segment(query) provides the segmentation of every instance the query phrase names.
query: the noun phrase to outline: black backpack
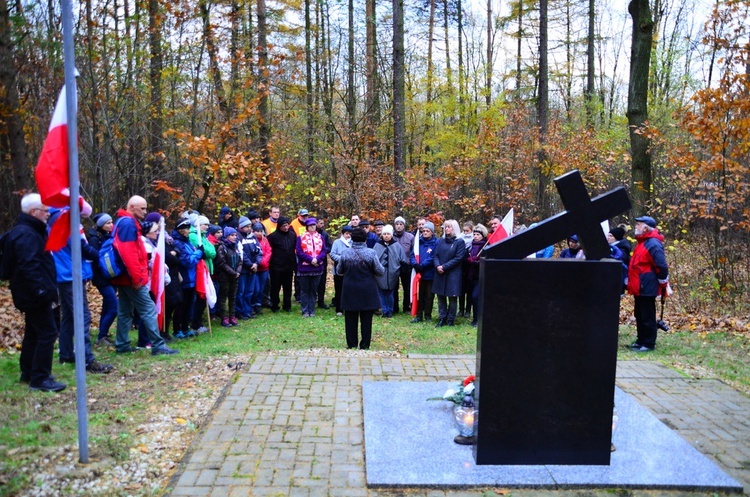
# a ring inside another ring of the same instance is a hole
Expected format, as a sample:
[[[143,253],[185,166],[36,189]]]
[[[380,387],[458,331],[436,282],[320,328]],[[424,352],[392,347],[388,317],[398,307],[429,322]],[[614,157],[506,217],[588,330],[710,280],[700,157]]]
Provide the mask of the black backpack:
[[[11,267],[12,265],[10,261],[11,256],[6,249],[6,244],[10,238],[9,235],[10,231],[3,233],[0,237],[0,280],[8,280],[11,275]]]

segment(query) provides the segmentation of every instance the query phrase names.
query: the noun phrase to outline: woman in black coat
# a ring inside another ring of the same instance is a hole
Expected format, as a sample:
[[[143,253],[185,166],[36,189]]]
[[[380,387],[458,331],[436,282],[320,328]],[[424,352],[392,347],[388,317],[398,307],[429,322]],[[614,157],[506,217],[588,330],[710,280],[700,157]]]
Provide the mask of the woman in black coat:
[[[337,273],[343,276],[341,306],[345,312],[345,329],[348,348],[356,348],[358,344],[358,325],[361,321],[361,340],[359,344],[359,349],[369,349],[372,331],[372,320],[374,312],[380,307],[380,302],[376,277],[384,275],[385,271],[374,250],[366,247],[367,233],[364,229],[357,227],[351,232],[352,246],[344,251],[336,267]]]
[[[462,264],[467,254],[465,242],[457,236],[459,229],[457,221],[453,220],[446,220],[443,226],[443,237],[439,239],[437,246],[433,255],[433,263],[436,269],[436,274],[433,281],[432,290],[437,297],[439,318],[436,327],[440,327],[446,325],[453,326],[456,315],[457,299],[461,292],[462,280]]]

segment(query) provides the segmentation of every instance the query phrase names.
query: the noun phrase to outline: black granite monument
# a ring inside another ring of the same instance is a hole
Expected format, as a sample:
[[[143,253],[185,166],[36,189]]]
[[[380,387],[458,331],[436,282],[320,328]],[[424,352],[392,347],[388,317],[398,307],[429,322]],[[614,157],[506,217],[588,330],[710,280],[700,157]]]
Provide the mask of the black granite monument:
[[[478,329],[476,372],[478,419],[474,457],[477,465],[608,465],[610,461],[611,435],[622,268],[620,262],[608,260],[610,251],[600,223],[631,208],[625,189],[619,188],[590,200],[578,170],[554,179],[566,211],[542,222],[536,226],[487,248],[480,264],[480,297],[482,313]],[[520,259],[575,233],[583,245],[586,260]]]

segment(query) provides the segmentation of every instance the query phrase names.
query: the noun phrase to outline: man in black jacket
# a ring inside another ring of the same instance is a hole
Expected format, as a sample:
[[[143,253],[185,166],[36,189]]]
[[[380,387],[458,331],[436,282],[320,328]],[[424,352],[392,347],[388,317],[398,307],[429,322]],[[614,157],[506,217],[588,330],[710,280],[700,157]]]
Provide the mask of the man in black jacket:
[[[66,384],[56,381],[51,373],[54,345],[58,337],[58,333],[53,310],[58,304],[58,297],[55,266],[51,253],[44,251],[47,238],[47,221],[50,215],[48,207],[43,205],[39,194],[32,193],[24,196],[21,202],[21,212],[13,229],[9,232],[4,250],[4,257],[9,257],[10,277],[10,288],[15,306],[25,314],[25,331],[20,358],[21,382],[28,383],[31,390],[60,392],[66,388]]]
[[[283,287],[283,311],[291,312],[292,282],[294,272],[297,266],[295,252],[297,236],[290,228],[289,218],[281,216],[278,221],[276,230],[266,238],[271,246],[271,257],[269,265],[270,288],[272,307],[272,312],[279,312],[279,293]]]

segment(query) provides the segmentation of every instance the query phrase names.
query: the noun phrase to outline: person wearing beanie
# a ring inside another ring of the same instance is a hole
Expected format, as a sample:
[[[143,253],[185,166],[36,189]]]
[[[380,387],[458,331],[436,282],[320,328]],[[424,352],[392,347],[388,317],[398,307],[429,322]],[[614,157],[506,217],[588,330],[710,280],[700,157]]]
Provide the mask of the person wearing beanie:
[[[631,344],[632,350],[638,352],[646,352],[654,350],[657,337],[658,324],[656,318],[656,297],[660,295],[664,298],[672,293],[669,284],[669,271],[663,244],[664,238],[656,227],[656,222],[651,216],[642,216],[635,219],[635,236],[637,243],[632,255],[628,270],[627,291],[634,296],[634,315],[636,319],[637,333],[637,340]]]
[[[247,216],[249,220],[253,223],[258,222],[260,222],[260,214],[256,211],[251,209],[248,213]]]
[[[371,343],[373,315],[380,305],[376,278],[385,274],[385,270],[379,260],[374,250],[366,247],[367,232],[360,226],[353,229],[352,234],[352,246],[344,251],[337,264],[337,271],[343,278],[341,300],[341,306],[345,312],[345,331],[347,347],[351,348],[369,349]],[[361,329],[361,339],[359,339],[358,327]]]
[[[206,216],[198,215],[190,229],[189,239],[191,244],[197,248],[202,248],[204,260],[210,275],[214,275],[214,260],[216,256],[216,247],[207,239],[207,234],[210,223]],[[191,327],[195,334],[200,334],[208,332],[208,328],[204,326],[203,321],[204,316],[207,305],[205,298],[200,297],[196,292],[191,321]]]
[[[225,327],[238,326],[236,315],[236,301],[238,293],[238,283],[241,277],[243,261],[242,250],[238,241],[238,231],[229,226],[225,226],[223,230],[223,236],[221,241],[217,246],[216,266],[219,285],[219,290],[216,308],[216,313],[221,320],[221,325]]]
[[[153,211],[149,213],[144,220],[144,222],[149,222],[158,224],[162,218],[161,214],[158,212]]]
[[[317,293],[317,307],[323,309],[329,309],[330,307],[325,301],[325,293],[326,289],[328,264],[327,258],[322,262],[323,272],[319,281]],[[317,231],[323,239],[326,249],[326,254],[330,254],[332,248],[333,242],[332,238],[326,230],[327,214],[325,211],[321,211],[317,218]]]
[[[394,221],[394,238],[401,246],[407,259],[413,250],[414,240],[414,234],[406,230],[406,220],[401,216],[397,216]],[[411,265],[407,263],[401,265],[399,280],[403,295],[401,306],[401,310],[405,313],[409,313],[411,298],[410,294],[411,282]],[[394,313],[399,313],[399,285],[394,289]]]
[[[117,315],[117,293],[110,279],[104,275],[98,263],[92,264],[93,273],[92,282],[99,292],[102,297],[102,306],[100,314],[99,329],[96,344],[97,346],[114,347],[114,342],[109,334],[112,325]],[[111,238],[114,227],[113,219],[108,213],[100,213],[95,215],[92,219],[96,225],[87,232],[87,238],[91,246],[98,252],[106,239]]]
[[[219,215],[219,220],[218,225],[223,228],[228,226],[237,229],[238,227],[238,221],[234,216],[232,211],[227,205],[221,208]]]
[[[75,362],[73,292],[73,286],[74,276],[73,271],[72,244],[76,243],[80,245],[82,259],[80,276],[84,284],[94,276],[91,261],[98,261],[98,250],[89,244],[82,230],[69,236],[65,245],[57,251],[51,251],[56,271],[56,279],[60,301],[59,342],[59,360],[61,364]],[[83,291],[83,330],[86,371],[93,373],[109,373],[114,368],[110,365],[97,362],[93,353],[90,336],[91,316],[88,301],[87,292]],[[47,224],[53,232],[55,222],[65,222],[61,214],[56,217],[52,214]],[[53,214],[55,209],[49,210]]]
[[[178,280],[181,281],[182,300],[175,306],[173,328],[175,338],[182,339],[195,336],[195,332],[190,329],[190,314],[195,298],[195,292],[197,265],[203,259],[204,247],[197,247],[190,242],[189,237],[192,226],[188,218],[179,220],[172,234],[175,251],[179,260],[179,273]],[[200,308],[199,312],[204,312],[204,308]]]
[[[625,236],[627,229],[627,225],[620,225],[611,229],[607,236],[607,240],[611,246],[618,248],[622,254],[622,261],[627,267],[629,264],[632,250],[632,246],[629,240]]]
[[[210,226],[207,232],[207,238],[212,245],[217,246],[220,240],[223,236],[223,230],[221,226],[217,225],[210,225]]]
[[[267,237],[272,252],[269,265],[271,310],[277,313],[280,309],[280,292],[283,287],[283,303],[281,308],[286,312],[291,312],[292,284],[294,272],[297,266],[295,252],[297,236],[290,228],[289,219],[283,216],[278,219],[276,231]]]
[[[458,236],[459,226],[457,220],[446,220],[443,225],[443,236],[439,240],[433,254],[433,261],[436,273],[432,285],[432,290],[437,297],[438,303],[438,321],[435,327],[448,326],[453,326],[455,321],[458,297],[461,293],[462,278],[461,274],[463,261],[466,257],[466,247],[464,241]]]
[[[262,223],[257,222],[252,225],[253,233],[260,247],[261,259],[258,265],[256,273],[256,280],[253,293],[251,300],[252,312],[251,316],[259,317],[262,314],[261,309],[268,285],[269,267],[272,251],[266,236]]]
[[[317,231],[317,219],[309,216],[305,221],[306,231],[297,238],[295,251],[297,258],[297,270],[296,274],[300,288],[300,300],[303,318],[315,317],[315,312],[319,280],[323,273],[323,266],[326,261],[327,249],[322,237]]]
[[[418,296],[418,304],[416,316],[412,319],[411,323],[418,323],[424,321],[431,321],[431,317],[434,300],[434,295],[432,291],[432,286],[435,275],[435,267],[433,263],[434,252],[437,245],[437,239],[434,234],[434,224],[429,221],[425,221],[420,230],[421,233],[418,240],[418,250],[416,241],[410,257],[410,261],[411,265],[420,276]]]
[[[252,222],[245,216],[241,217],[240,226],[238,234],[238,243],[242,257],[242,262],[241,275],[238,283],[236,303],[236,317],[243,320],[256,317],[252,303],[258,282],[257,275],[257,271],[263,255],[261,247],[257,239],[252,230]]]
[[[381,276],[376,277],[380,298],[382,313],[382,317],[387,318],[393,317],[394,299],[394,290],[397,288],[402,265],[408,265],[409,261],[401,246],[393,237],[394,230],[391,225],[385,225],[382,229],[380,240],[374,247],[375,252],[381,264],[385,268],[385,273]]]
[[[567,243],[568,247],[566,249],[562,250],[558,257],[562,259],[570,258],[572,259],[579,258],[579,252],[583,251],[579,241],[577,235],[572,235],[567,238]]]
[[[253,224],[251,220],[247,217],[245,216],[241,216],[238,223],[238,228],[243,228],[247,226],[251,226]]]
[[[347,224],[341,228],[341,236],[333,242],[330,254],[333,264],[333,271],[334,291],[333,304],[335,307],[337,316],[343,316],[343,309],[341,306],[341,296],[343,280],[343,276],[337,273],[337,265],[345,250],[351,247],[351,234],[354,228],[351,225]]]

